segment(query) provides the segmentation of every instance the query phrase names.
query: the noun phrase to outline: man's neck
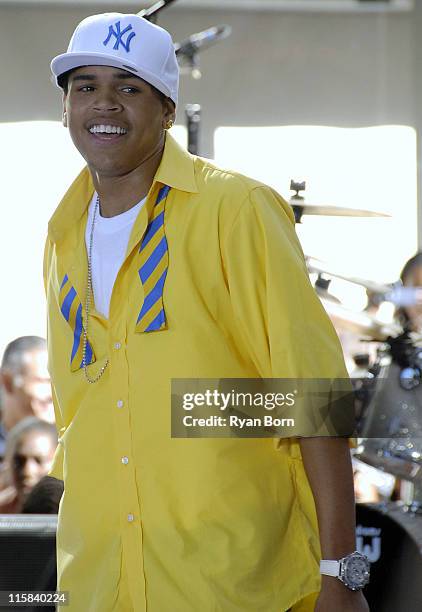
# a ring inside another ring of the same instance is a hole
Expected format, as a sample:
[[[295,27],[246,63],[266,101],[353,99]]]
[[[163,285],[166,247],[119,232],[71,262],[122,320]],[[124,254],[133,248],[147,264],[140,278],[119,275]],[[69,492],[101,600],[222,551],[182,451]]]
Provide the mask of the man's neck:
[[[104,175],[94,169],[90,169],[97,194],[98,193],[100,201],[100,212],[103,217],[112,217],[127,211],[147,196],[152,184],[157,170],[160,164],[164,148],[164,143],[160,143],[156,150],[135,168],[126,174],[115,176]]]

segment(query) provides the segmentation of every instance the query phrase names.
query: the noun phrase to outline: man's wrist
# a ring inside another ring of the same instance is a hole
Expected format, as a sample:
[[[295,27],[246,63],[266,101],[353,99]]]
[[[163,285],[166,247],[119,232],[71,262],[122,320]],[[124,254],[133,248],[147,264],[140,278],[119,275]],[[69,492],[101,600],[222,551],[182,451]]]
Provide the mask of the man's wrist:
[[[340,559],[323,559],[320,563],[320,570],[322,575],[335,578],[342,583],[349,589],[353,591],[361,590],[369,582],[370,568],[370,564],[368,558],[356,550],[352,553],[347,555]]]

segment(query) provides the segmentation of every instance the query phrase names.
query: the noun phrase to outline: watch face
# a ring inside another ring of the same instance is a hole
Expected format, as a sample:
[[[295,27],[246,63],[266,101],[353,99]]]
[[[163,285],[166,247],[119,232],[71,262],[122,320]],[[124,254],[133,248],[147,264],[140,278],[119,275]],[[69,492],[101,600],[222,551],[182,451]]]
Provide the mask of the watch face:
[[[350,589],[357,590],[363,588],[369,581],[370,565],[368,559],[363,555],[358,552],[355,552],[344,559],[342,575],[343,581]]]

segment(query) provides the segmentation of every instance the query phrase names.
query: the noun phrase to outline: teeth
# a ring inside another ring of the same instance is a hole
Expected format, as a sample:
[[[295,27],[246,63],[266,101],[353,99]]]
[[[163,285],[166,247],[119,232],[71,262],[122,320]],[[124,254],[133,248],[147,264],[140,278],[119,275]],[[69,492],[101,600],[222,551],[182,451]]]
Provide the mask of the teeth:
[[[100,124],[102,125],[95,125],[90,128],[89,129],[90,132],[95,134],[96,133],[103,133],[112,134],[110,133],[122,135],[127,133],[127,130],[118,126],[106,125]]]

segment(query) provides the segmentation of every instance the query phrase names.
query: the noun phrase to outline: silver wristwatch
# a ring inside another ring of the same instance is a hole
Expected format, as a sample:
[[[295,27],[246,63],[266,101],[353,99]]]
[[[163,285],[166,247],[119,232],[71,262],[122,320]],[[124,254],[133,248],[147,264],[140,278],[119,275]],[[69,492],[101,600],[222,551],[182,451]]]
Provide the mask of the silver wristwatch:
[[[370,570],[370,565],[368,557],[356,551],[339,560],[321,560],[320,565],[321,574],[336,577],[351,590],[356,591],[361,589],[369,582]]]

